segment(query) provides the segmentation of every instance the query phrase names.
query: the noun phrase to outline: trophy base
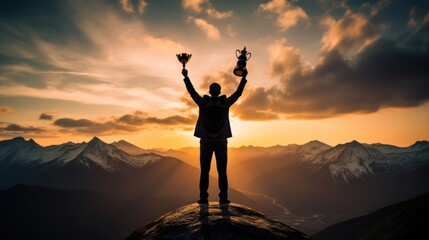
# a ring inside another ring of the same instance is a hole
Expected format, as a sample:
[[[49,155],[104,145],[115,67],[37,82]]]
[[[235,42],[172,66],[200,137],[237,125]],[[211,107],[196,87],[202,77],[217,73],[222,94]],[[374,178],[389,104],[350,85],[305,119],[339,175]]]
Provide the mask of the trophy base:
[[[233,71],[234,75],[241,77],[246,73],[247,73],[247,69],[243,67],[237,67],[239,66],[235,67]]]

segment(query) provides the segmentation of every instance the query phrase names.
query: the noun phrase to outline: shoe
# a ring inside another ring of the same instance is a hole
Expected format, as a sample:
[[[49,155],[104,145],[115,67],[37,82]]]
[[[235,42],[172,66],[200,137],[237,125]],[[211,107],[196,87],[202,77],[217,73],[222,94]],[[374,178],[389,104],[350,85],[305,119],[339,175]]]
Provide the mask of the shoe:
[[[199,204],[208,204],[208,200],[206,199],[201,199],[196,202]]]
[[[219,202],[220,205],[227,205],[231,203],[228,199],[220,199]]]

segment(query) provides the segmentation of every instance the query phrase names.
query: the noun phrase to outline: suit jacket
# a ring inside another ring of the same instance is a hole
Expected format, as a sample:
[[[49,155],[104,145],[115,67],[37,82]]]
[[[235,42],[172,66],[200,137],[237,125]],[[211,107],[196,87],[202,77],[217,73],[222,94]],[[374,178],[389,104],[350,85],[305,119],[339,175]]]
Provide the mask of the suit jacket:
[[[232,135],[229,118],[229,109],[238,99],[241,95],[247,82],[246,78],[242,78],[236,91],[229,97],[223,95],[216,97],[205,95],[202,97],[197,93],[188,77],[185,77],[184,80],[186,87],[193,100],[199,107],[199,116],[196,125],[194,135],[199,138],[227,138],[232,137]]]

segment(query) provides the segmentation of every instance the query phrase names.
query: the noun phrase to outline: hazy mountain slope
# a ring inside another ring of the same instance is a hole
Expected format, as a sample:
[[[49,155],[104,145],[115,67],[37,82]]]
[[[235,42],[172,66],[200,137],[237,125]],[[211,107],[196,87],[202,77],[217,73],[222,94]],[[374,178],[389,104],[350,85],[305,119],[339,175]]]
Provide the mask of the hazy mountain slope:
[[[0,239],[65,239],[63,240],[71,239],[121,239],[132,229],[134,224],[140,224],[135,220],[138,215],[141,221],[149,221],[151,217],[138,209],[135,211],[128,211],[129,202],[93,192],[77,190],[60,190],[41,187],[29,187],[20,185],[4,191],[0,191]]]
[[[133,155],[145,154],[150,153],[154,153],[158,154],[160,153],[154,150],[149,150],[143,149],[132,144],[124,140],[120,140],[112,143],[111,144],[119,149],[123,150],[123,151]]]
[[[321,240],[327,239],[332,240],[338,239],[339,240],[348,239],[352,240],[365,239],[419,239],[425,236],[427,232],[427,214],[429,211],[429,192],[415,198],[380,209],[367,215],[336,224],[325,229],[312,236],[314,239]]]

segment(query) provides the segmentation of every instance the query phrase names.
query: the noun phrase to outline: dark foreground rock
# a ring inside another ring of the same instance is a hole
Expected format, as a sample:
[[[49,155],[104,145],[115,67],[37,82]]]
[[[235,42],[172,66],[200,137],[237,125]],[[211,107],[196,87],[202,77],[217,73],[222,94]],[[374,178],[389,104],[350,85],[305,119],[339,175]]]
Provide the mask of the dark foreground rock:
[[[184,206],[162,216],[153,222],[139,228],[126,238],[126,240],[146,239],[193,240],[199,239],[210,240],[259,239],[277,239],[306,240],[310,239],[308,236],[293,228],[283,223],[269,219],[264,215],[249,208],[238,204],[231,204],[227,206],[219,206],[218,203],[211,202],[208,206],[201,206],[197,204],[192,204]]]

